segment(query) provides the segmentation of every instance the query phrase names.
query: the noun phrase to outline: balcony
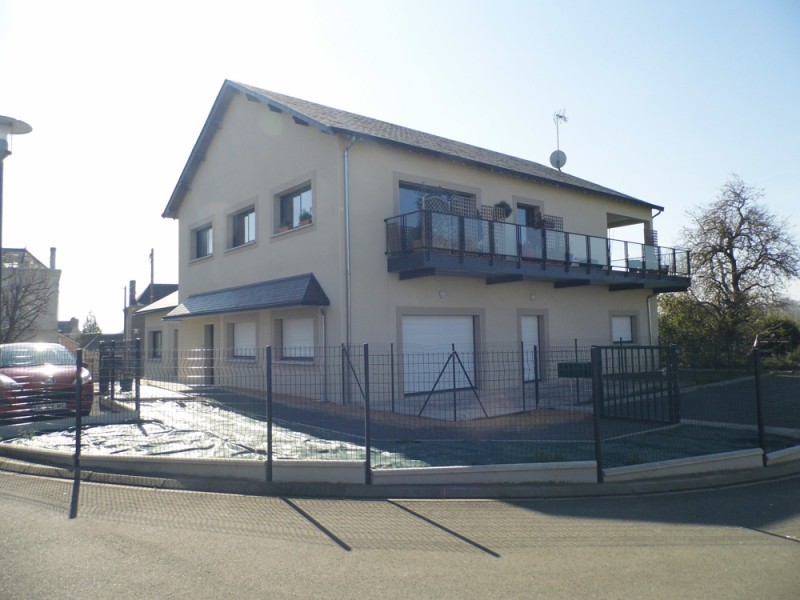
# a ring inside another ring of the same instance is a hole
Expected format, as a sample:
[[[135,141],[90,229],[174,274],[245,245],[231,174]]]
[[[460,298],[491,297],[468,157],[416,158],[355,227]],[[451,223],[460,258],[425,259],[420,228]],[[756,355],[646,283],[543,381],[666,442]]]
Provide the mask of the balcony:
[[[590,285],[605,285],[612,291],[647,288],[657,292],[685,291],[690,286],[690,258],[689,251],[542,228],[534,228],[511,223],[423,210],[385,219],[388,271],[398,273],[401,280],[434,275],[482,277],[490,284],[527,280],[552,282],[556,288]]]

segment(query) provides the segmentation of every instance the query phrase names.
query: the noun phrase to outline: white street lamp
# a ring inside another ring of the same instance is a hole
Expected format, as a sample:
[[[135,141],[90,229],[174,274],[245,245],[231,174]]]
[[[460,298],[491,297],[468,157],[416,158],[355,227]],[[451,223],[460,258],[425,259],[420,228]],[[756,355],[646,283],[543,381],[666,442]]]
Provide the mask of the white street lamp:
[[[2,225],[3,203],[3,166],[5,158],[11,154],[9,140],[11,135],[20,135],[32,132],[32,127],[25,122],[13,118],[0,115],[0,341],[4,341],[4,334],[2,330],[2,268],[3,264],[2,257]]]

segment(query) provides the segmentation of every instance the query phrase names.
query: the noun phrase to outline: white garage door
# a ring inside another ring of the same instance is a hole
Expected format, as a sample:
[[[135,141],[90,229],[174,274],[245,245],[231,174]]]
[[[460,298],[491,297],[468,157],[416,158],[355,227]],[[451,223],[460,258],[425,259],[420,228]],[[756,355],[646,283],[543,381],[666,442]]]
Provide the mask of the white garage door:
[[[523,316],[520,323],[521,331],[521,338],[523,343],[524,361],[524,377],[525,381],[532,381],[536,378],[537,372],[541,378],[541,373],[536,370],[534,361],[538,351],[539,341],[539,317],[535,316]]]
[[[466,388],[475,383],[473,316],[424,316],[404,316],[402,320],[402,331],[404,362],[404,389],[406,394],[428,392],[436,385],[436,391],[453,389],[453,363],[448,361],[454,346],[464,368],[455,361],[455,388]],[[446,364],[447,370],[435,384]]]

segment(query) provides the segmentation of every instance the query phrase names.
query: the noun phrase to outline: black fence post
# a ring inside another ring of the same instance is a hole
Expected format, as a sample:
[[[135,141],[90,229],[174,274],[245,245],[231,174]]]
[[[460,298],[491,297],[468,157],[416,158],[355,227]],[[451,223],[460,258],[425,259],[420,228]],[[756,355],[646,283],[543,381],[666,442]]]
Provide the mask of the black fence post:
[[[342,396],[342,405],[346,405],[347,395],[348,395],[347,388],[348,375],[346,363],[347,358],[346,357],[347,350],[344,344],[341,344],[340,359],[341,392]]]
[[[267,482],[273,482],[273,383],[272,360],[272,347],[267,345],[266,350],[266,405],[267,427],[267,455],[266,476]]]
[[[391,343],[390,346],[390,384],[391,412],[394,413],[395,411],[395,382],[394,349],[394,343]]]
[[[80,467],[81,441],[82,423],[82,383],[83,349],[78,349],[76,353],[76,368],[75,391],[76,409],[75,426],[76,428],[75,441],[74,468],[79,471]]]
[[[673,423],[680,423],[681,419],[681,412],[680,389],[678,378],[679,373],[678,362],[678,348],[676,344],[670,344],[669,349],[668,386],[668,395],[672,411]]]
[[[578,340],[574,338],[574,344],[576,371],[575,383],[576,385],[576,404],[580,404],[580,376],[579,357]]]
[[[457,398],[456,383],[457,379],[456,366],[454,358],[456,352],[454,343],[452,343],[451,348],[452,369],[452,388],[453,408],[453,412],[454,422],[457,421]]]
[[[539,408],[539,358],[538,345],[534,345],[533,353],[534,363],[534,382],[535,404],[536,408]]]
[[[591,346],[591,358],[593,409],[593,418],[595,445],[595,456],[597,467],[597,483],[603,483],[604,478],[603,471],[602,448],[602,441],[600,425],[601,421],[600,417],[603,399],[602,368],[601,349],[596,346]]]
[[[108,395],[109,390],[110,368],[107,346],[105,342],[100,342],[99,347],[99,394],[102,396]]]
[[[112,339],[111,344],[110,369],[110,376],[109,380],[111,400],[113,401],[115,397],[115,383],[117,366],[117,362],[116,341]]]
[[[755,347],[753,349],[754,374],[755,380],[755,395],[757,414],[757,419],[759,446],[762,450],[762,465],[767,467],[767,448],[765,432],[765,423],[763,405],[763,399],[761,387],[761,357],[759,348]]]
[[[371,422],[370,399],[370,379],[369,356],[369,345],[365,343],[363,347],[364,379],[365,422],[365,449],[366,453],[365,460],[365,484],[372,484],[371,461]]]
[[[524,341],[520,341],[520,357],[521,377],[522,405],[523,411],[526,411],[526,405],[525,374],[525,352]]]
[[[136,419],[138,420],[142,417],[140,413],[141,407],[141,389],[142,363],[141,342],[141,338],[136,338],[134,342],[134,383]]]

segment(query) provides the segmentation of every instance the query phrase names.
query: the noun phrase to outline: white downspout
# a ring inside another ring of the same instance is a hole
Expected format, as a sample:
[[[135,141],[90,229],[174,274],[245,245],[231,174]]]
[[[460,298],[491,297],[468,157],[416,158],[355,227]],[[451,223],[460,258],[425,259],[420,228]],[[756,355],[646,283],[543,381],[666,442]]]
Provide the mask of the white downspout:
[[[350,225],[349,155],[349,150],[357,140],[352,136],[349,143],[344,150],[344,192],[345,226],[345,323],[345,336],[346,346],[349,348],[351,344],[351,326],[352,322],[351,305],[351,248]]]
[[[650,346],[654,345],[653,339],[651,305],[651,299],[657,298],[658,293],[649,295],[646,299],[647,316],[648,328],[648,340]]]
[[[320,310],[322,331],[322,352],[323,388],[323,401],[328,401],[328,359],[327,320],[327,314],[325,308],[321,306]]]

